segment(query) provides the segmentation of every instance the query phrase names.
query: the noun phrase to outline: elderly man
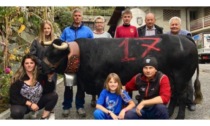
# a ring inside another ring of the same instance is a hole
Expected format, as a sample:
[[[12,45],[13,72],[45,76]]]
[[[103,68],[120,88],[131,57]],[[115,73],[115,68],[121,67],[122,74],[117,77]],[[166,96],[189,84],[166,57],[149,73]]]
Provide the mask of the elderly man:
[[[156,18],[155,20],[155,15],[152,13],[148,13],[145,17],[145,22],[146,24],[142,26],[137,29],[138,31],[138,33],[139,37],[144,36],[153,36],[159,34],[163,34],[163,28],[158,26],[158,25],[155,24]]]
[[[176,16],[172,17],[169,21],[170,29],[172,29],[168,32],[166,32],[166,34],[177,35],[184,35],[189,37],[193,37],[192,36],[190,32],[186,30],[182,30],[181,27],[181,19],[179,17]],[[193,102],[193,93],[192,78],[189,82],[189,84],[187,92],[187,104],[188,108],[190,111],[194,111],[196,110],[196,106]]]

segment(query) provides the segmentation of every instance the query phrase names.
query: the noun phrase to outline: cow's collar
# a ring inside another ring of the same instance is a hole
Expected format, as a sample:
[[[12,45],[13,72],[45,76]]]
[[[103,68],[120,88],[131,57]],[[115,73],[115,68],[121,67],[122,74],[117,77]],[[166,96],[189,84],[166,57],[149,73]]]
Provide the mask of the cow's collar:
[[[69,44],[69,46],[70,52],[68,56],[68,60],[67,67],[65,71],[65,73],[74,73],[78,71],[79,66],[80,62],[80,58],[79,47],[77,43],[75,42],[71,42],[67,44]]]

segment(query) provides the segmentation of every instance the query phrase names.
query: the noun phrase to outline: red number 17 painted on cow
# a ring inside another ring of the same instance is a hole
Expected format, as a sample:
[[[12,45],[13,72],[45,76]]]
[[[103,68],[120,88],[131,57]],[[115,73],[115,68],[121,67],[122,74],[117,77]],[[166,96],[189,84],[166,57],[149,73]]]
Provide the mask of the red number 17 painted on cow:
[[[160,49],[154,46],[160,41],[160,38],[135,38],[138,40],[152,40],[154,41],[150,44],[141,44],[142,47],[146,47],[145,51],[143,52],[141,56],[142,58],[146,56],[151,50],[160,51]],[[132,61],[136,60],[136,57],[129,57],[129,47],[128,49],[129,43],[128,38],[126,38],[126,40],[125,38],[123,42],[122,40],[122,43],[118,46],[120,47],[124,47],[124,59],[123,57],[121,61],[124,62],[128,61]]]

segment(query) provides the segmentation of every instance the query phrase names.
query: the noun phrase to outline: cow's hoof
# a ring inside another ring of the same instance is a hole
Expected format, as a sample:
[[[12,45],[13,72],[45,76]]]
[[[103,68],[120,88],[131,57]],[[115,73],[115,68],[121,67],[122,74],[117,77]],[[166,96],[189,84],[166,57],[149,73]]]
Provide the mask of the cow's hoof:
[[[84,108],[79,108],[77,111],[77,113],[80,115],[78,116],[85,117],[86,117],[86,113]]]
[[[174,119],[180,119],[180,120],[185,118],[184,114],[183,116],[178,116]]]
[[[96,106],[96,101],[95,100],[91,100],[91,107],[95,108]]]

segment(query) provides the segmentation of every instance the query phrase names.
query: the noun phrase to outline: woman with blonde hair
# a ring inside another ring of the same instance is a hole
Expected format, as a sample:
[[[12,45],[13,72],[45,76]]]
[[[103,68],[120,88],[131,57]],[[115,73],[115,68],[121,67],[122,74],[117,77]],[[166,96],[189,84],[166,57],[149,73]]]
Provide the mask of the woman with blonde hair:
[[[32,43],[30,49],[30,54],[34,55],[35,56],[38,63],[39,70],[40,69],[42,69],[42,60],[43,62],[45,52],[47,47],[51,44],[53,40],[57,38],[54,33],[54,29],[52,23],[48,20],[44,20],[40,25],[39,33],[38,37],[35,38]],[[52,80],[55,84],[57,81],[57,74],[53,74]],[[36,112],[33,116],[32,114],[33,118],[36,118]],[[50,114],[52,115],[52,119],[53,117],[54,119],[53,114]],[[53,72],[54,71],[50,72],[53,73]]]
[[[54,31],[53,26],[51,22],[47,20],[45,20],[40,24],[40,28],[38,37],[35,38],[32,43],[30,49],[30,53],[35,56],[37,60],[39,65],[40,65],[42,60],[43,60],[43,58],[45,51],[49,44],[51,44],[51,43],[56,37],[54,33]],[[46,43],[48,44],[45,44]]]

